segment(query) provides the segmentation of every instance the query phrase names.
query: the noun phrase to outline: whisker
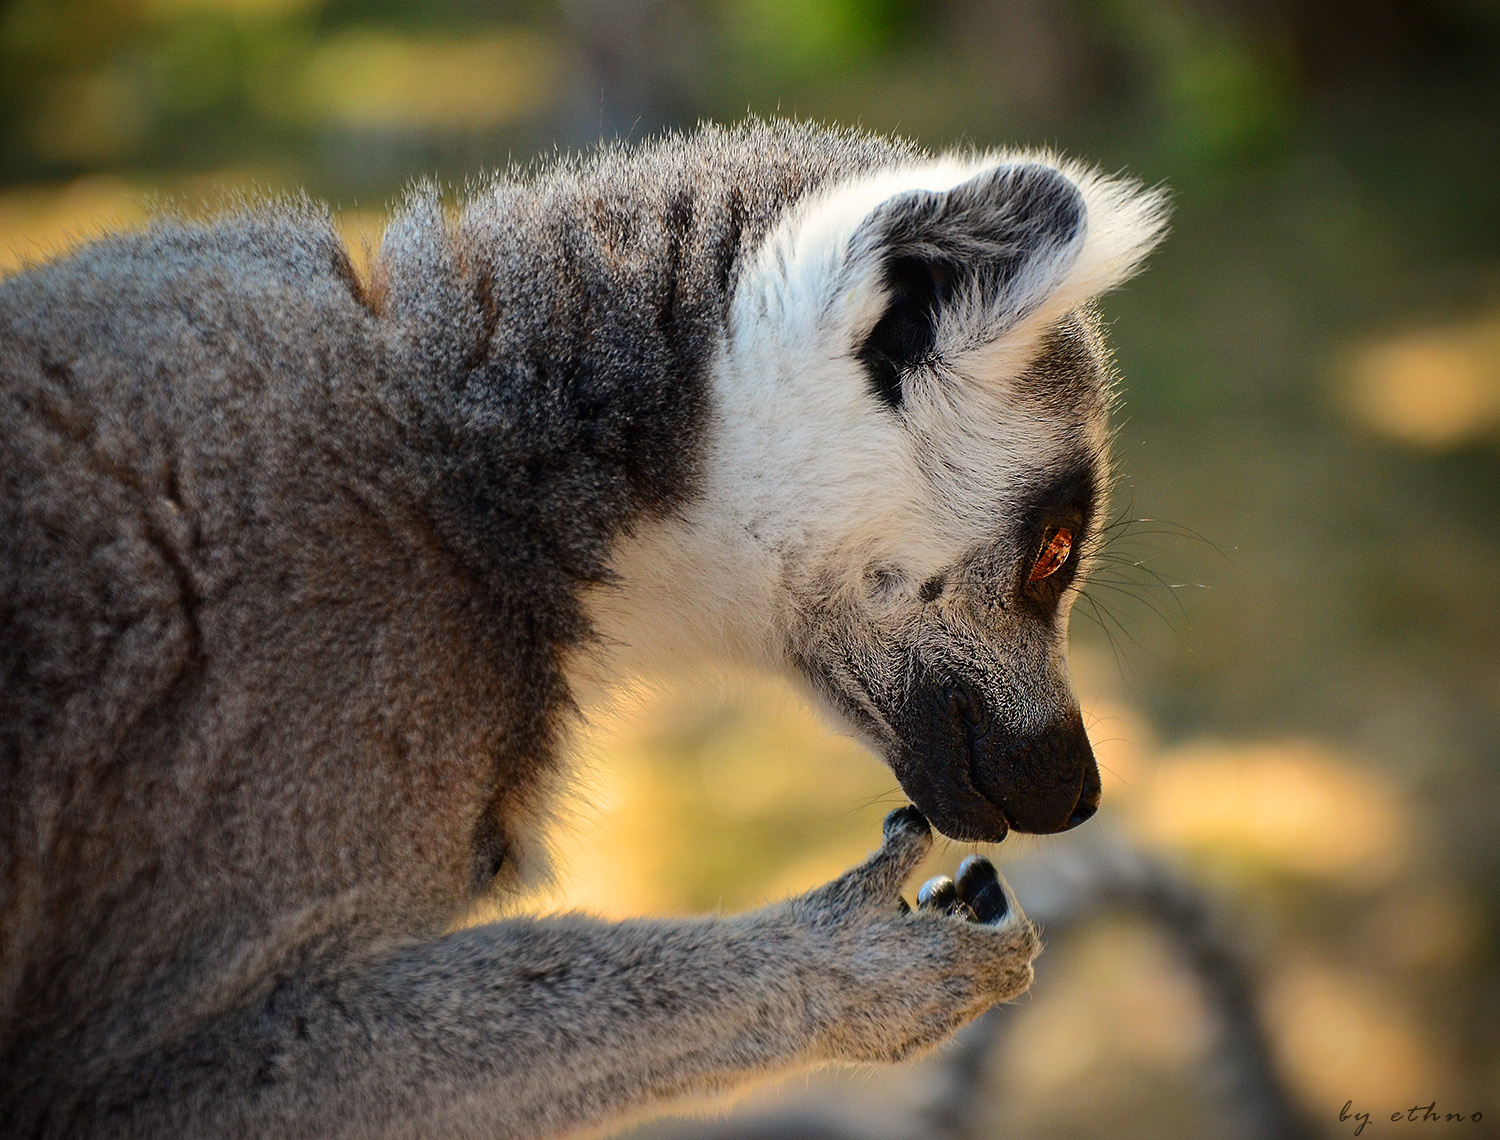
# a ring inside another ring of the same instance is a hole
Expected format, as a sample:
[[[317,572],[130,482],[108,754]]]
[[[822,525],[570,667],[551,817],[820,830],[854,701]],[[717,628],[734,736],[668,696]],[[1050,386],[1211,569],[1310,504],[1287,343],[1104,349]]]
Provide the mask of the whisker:
[[[1085,593],[1080,593],[1080,600],[1088,603],[1091,613],[1086,615],[1104,634],[1111,648],[1119,672],[1123,675],[1127,672],[1120,646],[1113,632],[1104,620],[1099,605],[1096,600]],[[1083,613],[1082,609],[1075,612]]]
[[[1150,652],[1144,644],[1140,642],[1108,608],[1103,606],[1099,600],[1091,597],[1086,592],[1079,595],[1088,601],[1096,612],[1101,614],[1103,618],[1113,623],[1116,629],[1133,644],[1144,652]]]
[[[1138,584],[1113,582],[1103,578],[1095,578],[1090,581],[1084,589],[1090,589],[1096,587],[1116,592],[1129,598],[1148,609],[1164,623],[1167,627],[1180,635],[1171,613],[1155,604],[1150,595],[1144,594]],[[1189,630],[1193,629],[1192,621],[1180,599],[1174,594],[1170,595],[1177,609],[1177,615]]]

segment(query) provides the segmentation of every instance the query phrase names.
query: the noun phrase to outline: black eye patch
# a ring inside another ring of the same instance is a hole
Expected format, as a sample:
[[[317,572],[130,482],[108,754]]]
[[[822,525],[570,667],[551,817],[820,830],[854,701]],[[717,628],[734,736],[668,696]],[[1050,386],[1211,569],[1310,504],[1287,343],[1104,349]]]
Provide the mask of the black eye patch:
[[[1056,597],[1076,576],[1081,551],[1090,537],[1091,527],[1097,506],[1098,476],[1091,462],[1084,460],[1038,484],[1031,497],[1030,505],[1022,518],[1017,537],[1020,549],[1027,552],[1019,569],[1020,579],[1026,588],[1023,592],[1033,594],[1050,608]],[[1065,528],[1069,533],[1069,545],[1073,553],[1057,571],[1035,581],[1030,580],[1030,575],[1052,528]]]
[[[1050,523],[1063,523],[1075,529],[1081,538],[1093,515],[1098,493],[1098,477],[1092,457],[1082,456],[1073,462],[1062,466],[1060,471],[1035,479],[1031,487],[1027,507],[1022,517],[1023,532],[1028,539],[1037,535]]]

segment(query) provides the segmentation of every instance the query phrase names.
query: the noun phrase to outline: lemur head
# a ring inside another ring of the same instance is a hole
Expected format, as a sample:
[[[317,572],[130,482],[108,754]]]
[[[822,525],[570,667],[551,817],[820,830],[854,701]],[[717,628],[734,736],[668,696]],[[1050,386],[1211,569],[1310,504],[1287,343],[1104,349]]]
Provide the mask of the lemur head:
[[[662,664],[695,650],[786,671],[887,761],[907,794],[941,831],[958,840],[997,840],[1010,829],[1048,834],[1080,824],[1099,806],[1100,780],[1067,670],[1068,615],[1099,532],[1107,486],[1112,371],[1090,301],[1131,274],[1162,233],[1160,197],[1042,157],[1002,155],[941,161],[882,173],[829,189],[793,208],[741,267],[714,376],[714,410],[701,491],[681,515],[646,527],[622,548],[617,569],[626,588],[600,606],[603,633]]]

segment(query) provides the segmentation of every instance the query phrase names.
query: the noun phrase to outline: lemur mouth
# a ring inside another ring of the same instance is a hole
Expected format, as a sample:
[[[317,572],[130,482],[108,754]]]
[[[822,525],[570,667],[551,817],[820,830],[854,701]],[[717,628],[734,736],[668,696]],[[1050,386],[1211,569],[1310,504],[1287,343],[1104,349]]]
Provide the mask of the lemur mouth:
[[[1011,830],[1033,834],[1061,833],[1086,821],[1097,811],[1101,796],[1100,777],[1080,714],[1074,709],[1042,732],[1023,734],[1005,730],[976,686],[955,677],[940,674],[912,691],[895,714],[888,714],[852,675],[841,676],[842,684],[825,672],[805,670],[825,699],[842,713],[886,757],[905,794],[943,835],[962,842],[1001,842]]]
[[[937,830],[949,838],[960,841],[998,843],[1008,835],[1012,826],[1002,807],[977,789],[963,764],[956,770],[948,768],[943,757],[926,750],[904,750],[893,767],[903,790]]]
[[[975,686],[959,678],[943,677],[911,693],[892,723],[901,741],[893,767],[904,791],[942,833],[956,840],[998,842],[1012,830],[1033,834],[1050,834],[1072,829],[1092,817],[1101,802],[1101,781],[1080,713],[1073,709],[1040,731],[1019,732],[1005,728]]]

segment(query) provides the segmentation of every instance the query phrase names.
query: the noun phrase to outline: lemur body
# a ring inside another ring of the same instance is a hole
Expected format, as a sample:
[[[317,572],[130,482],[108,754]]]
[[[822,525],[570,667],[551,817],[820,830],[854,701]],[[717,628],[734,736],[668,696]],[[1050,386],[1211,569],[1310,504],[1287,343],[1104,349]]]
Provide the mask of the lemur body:
[[[387,231],[371,284],[360,282],[325,214],[304,203],[262,207],[207,224],[164,221],[0,283],[0,1014],[0,1130],[6,1135],[550,1136],[779,1067],[906,1056],[1028,984],[1036,937],[1018,914],[991,926],[898,906],[900,886],[929,841],[917,816],[898,815],[871,861],[810,895],[739,917],[609,924],[578,916],[450,929],[480,893],[511,890],[538,852],[576,694],[583,685],[688,654],[782,670],[876,748],[938,828],[962,839],[1061,829],[1093,812],[1098,784],[1067,681],[1063,639],[1076,557],[1058,574],[1030,581],[1038,537],[1064,523],[1083,545],[1103,496],[1110,377],[1088,301],[1132,271],[1160,231],[1159,203],[1120,184],[1005,155],[934,159],[902,143],[787,124],[754,124],[622,150],[497,184],[448,221],[433,191],[417,191]]]

